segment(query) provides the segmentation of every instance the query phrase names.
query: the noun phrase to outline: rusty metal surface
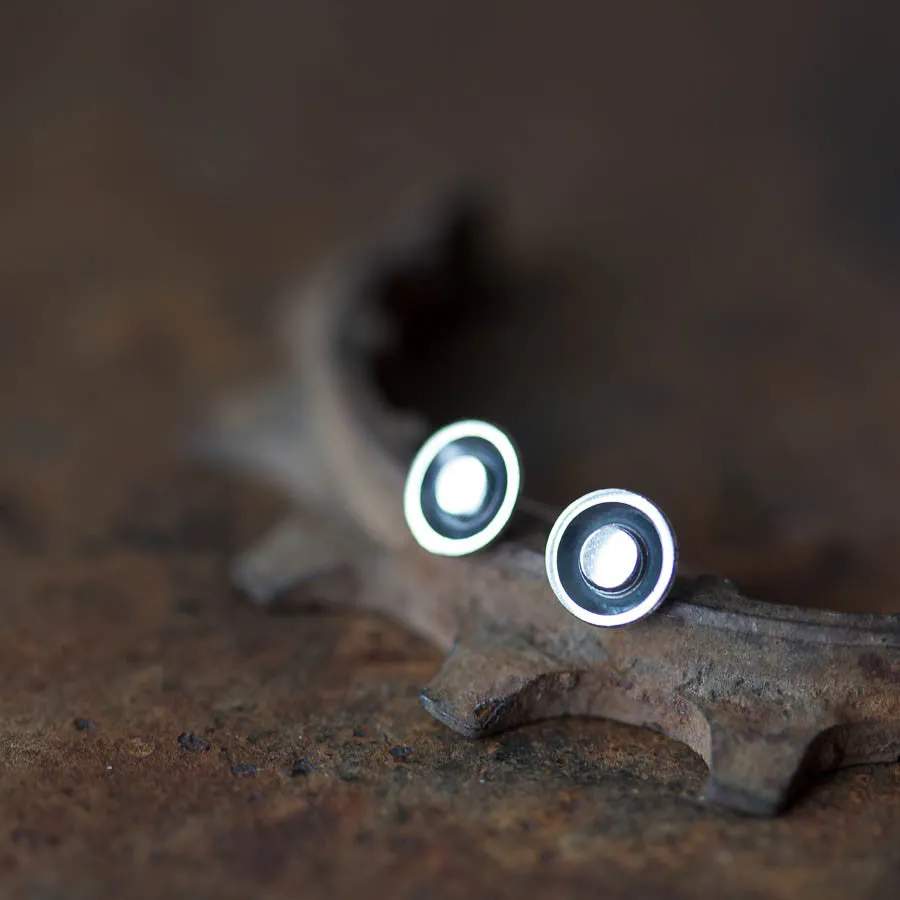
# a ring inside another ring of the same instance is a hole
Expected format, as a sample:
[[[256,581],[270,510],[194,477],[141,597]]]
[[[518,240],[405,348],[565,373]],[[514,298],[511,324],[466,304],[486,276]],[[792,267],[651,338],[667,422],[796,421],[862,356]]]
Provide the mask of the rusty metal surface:
[[[361,6],[350,22],[327,4],[258,3],[256,18],[215,3],[127,4],[92,0],[65,10],[14,2],[2,6],[0,273],[0,560],[2,575],[0,750],[0,863],[4,893],[35,896],[443,896],[555,894],[574,897],[896,897],[900,775],[896,764],[848,768],[822,779],[781,819],[752,820],[699,803],[707,768],[687,746],[642,729],[586,718],[537,724],[473,743],[434,722],[416,699],[442,665],[435,648],[380,615],[334,611],[267,617],[231,592],[227,562],[286,511],[278,496],[180,459],[169,438],[211,396],[270,370],[273,349],[263,311],[285,281],[351,234],[366,234],[418,174],[426,180],[446,174],[448,158],[480,168],[510,191],[519,242],[531,251],[578,248],[564,259],[582,293],[560,295],[550,316],[538,304],[509,309],[501,359],[477,352],[449,398],[433,397],[437,414],[506,412],[550,498],[559,501],[595,484],[598,468],[659,498],[703,566],[733,573],[757,595],[823,598],[841,609],[896,612],[896,439],[892,415],[896,274],[864,203],[849,218],[833,217],[818,167],[823,145],[796,136],[809,84],[845,85],[852,149],[865,147],[852,97],[890,81],[879,68],[878,36],[896,33],[869,10],[837,16],[844,56],[829,57],[834,20],[783,7],[712,21],[674,11],[652,28],[627,4],[548,30],[546,9],[517,4],[514,16],[479,17],[478,41],[460,9],[429,27],[447,39],[444,52],[406,30],[416,18],[401,2]],[[603,361],[633,402],[568,436],[560,403],[582,350],[579,333],[610,321],[592,312],[592,298],[605,291],[631,298],[615,319],[616,346]],[[535,334],[562,342],[547,357],[551,391],[512,403],[533,366]],[[764,423],[751,433],[736,428],[725,399]],[[341,575],[315,590],[352,599],[353,582]],[[678,466],[657,466],[653,442],[665,442]],[[638,347],[632,339],[646,320],[656,337]],[[545,464],[558,450],[573,460],[564,470]],[[563,446],[548,448],[532,416]],[[459,81],[459,45],[472,81]],[[555,61],[551,81],[536,59]]]
[[[307,514],[318,505],[319,519],[305,524],[292,517],[235,562],[234,581],[261,605],[276,602],[282,593],[332,572],[351,568],[359,585],[350,602],[388,614],[449,651],[447,661],[420,698],[430,714],[464,736],[475,738],[560,715],[594,715],[652,728],[689,744],[710,766],[707,800],[740,812],[764,816],[779,813],[814,774],[868,762],[898,763],[900,754],[900,616],[838,613],[749,600],[723,577],[682,578],[658,614],[618,630],[592,628],[554,604],[544,571],[542,550],[547,534],[532,516],[490,550],[458,560],[437,559],[417,547],[400,513],[405,454],[396,450],[396,418],[377,384],[374,363],[382,347],[354,339],[360,323],[378,321],[398,284],[414,283],[424,304],[440,292],[429,281],[456,286],[434,318],[445,323],[472,293],[489,298],[481,283],[507,282],[477,242],[485,227],[469,202],[448,201],[345,261],[308,281],[293,301],[295,314],[287,324],[292,363],[286,375],[267,391],[226,403],[210,427],[209,452],[285,487]]]

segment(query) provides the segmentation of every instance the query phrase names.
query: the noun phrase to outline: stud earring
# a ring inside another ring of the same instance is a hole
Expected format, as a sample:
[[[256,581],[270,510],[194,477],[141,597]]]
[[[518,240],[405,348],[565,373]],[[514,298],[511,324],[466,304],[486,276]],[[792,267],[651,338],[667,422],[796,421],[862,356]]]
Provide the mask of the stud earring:
[[[644,496],[625,490],[605,489],[586,494],[568,506],[553,525],[546,547],[545,562],[550,585],[560,602],[568,611],[589,624],[607,627],[631,623],[653,612],[666,597],[674,577],[677,555],[674,533],[663,512]]]
[[[485,547],[501,533],[508,523],[518,501],[522,479],[518,452],[508,435],[494,425],[478,420],[464,420],[445,426],[433,434],[418,451],[409,469],[404,492],[404,514],[413,537],[421,547],[437,555],[460,556],[472,553]]]

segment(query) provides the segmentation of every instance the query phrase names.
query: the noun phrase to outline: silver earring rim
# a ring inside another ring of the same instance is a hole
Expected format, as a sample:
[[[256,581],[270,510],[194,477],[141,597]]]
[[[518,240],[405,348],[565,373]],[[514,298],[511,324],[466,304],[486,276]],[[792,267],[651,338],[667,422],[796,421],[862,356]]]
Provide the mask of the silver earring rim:
[[[677,547],[673,530],[665,515],[652,501],[640,494],[623,489],[612,488],[593,491],[578,498],[566,507],[554,523],[548,538],[545,554],[546,573],[551,587],[560,603],[577,618],[592,625],[602,627],[613,627],[632,623],[650,614],[660,605],[667,595],[674,579],[677,560]],[[564,533],[573,520],[588,508],[609,503],[621,503],[636,509],[648,518],[659,536],[662,555],[660,575],[647,597],[634,607],[619,613],[605,615],[584,609],[568,594],[561,582],[558,569],[558,551]]]
[[[432,434],[418,450],[409,468],[404,489],[404,515],[413,537],[422,548],[436,555],[455,557],[468,555],[484,548],[499,536],[508,523],[517,504],[521,490],[522,476],[519,455],[511,439],[502,429],[483,420],[465,419],[442,427]],[[466,437],[475,437],[488,441],[496,448],[506,469],[506,487],[503,498],[493,518],[480,532],[463,538],[448,537],[435,530],[426,519],[421,506],[421,490],[429,467],[441,450],[449,444]]]

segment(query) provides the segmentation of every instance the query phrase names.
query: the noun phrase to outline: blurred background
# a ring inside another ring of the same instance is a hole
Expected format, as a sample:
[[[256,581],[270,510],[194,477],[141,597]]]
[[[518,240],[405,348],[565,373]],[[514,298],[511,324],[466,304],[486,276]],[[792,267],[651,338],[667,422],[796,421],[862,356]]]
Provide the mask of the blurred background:
[[[533,493],[559,503],[600,484],[645,491],[669,511],[693,566],[730,575],[759,596],[841,606],[864,601],[873,610],[890,608],[900,584],[891,551],[900,536],[900,421],[896,416],[900,201],[898,101],[900,96],[892,5],[821,2],[736,6],[702,2],[678,4],[416,4],[88,2],[75,4],[8,2],[0,13],[0,230],[0,310],[8,411],[70,405],[71,379],[89,370],[124,397],[136,366],[179,349],[188,370],[174,396],[156,380],[176,377],[170,368],[133,385],[126,407],[137,418],[147,404],[185,415],[178,401],[264,368],[272,301],[291,281],[337,249],[370,236],[431,190],[474,179],[495,199],[505,243],[536,281],[487,326],[452,338],[456,408],[437,406],[436,415],[489,415],[513,430],[524,447]],[[47,363],[23,379],[22,357]],[[431,371],[421,384],[447,383],[442,371]]]

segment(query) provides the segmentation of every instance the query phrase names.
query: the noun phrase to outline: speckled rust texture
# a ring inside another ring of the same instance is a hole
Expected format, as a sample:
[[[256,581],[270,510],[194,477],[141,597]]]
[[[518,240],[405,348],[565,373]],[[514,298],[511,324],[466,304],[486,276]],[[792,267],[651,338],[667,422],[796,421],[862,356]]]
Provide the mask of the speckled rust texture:
[[[259,3],[241,13],[216,3],[84,3],[47,10],[35,3],[4,3],[0,33],[0,686],[0,868],[4,893],[35,896],[512,897],[890,897],[900,893],[900,770],[897,765],[846,770],[821,782],[783,819],[749,821],[700,804],[704,766],[687,748],[651,733],[591,720],[531,726],[491,742],[469,742],[440,727],[419,707],[416,695],[440,665],[440,653],[381,618],[333,612],[267,617],[230,591],[226,562],[284,511],[271,493],[180,460],[174,437],[211,395],[272,368],[265,310],[281,285],[338,243],[379,224],[405,191],[464,167],[484,173],[510,194],[516,241],[539,262],[552,258],[579,284],[546,308],[528,299],[510,310],[499,355],[478,354],[462,335],[472,365],[454,383],[454,401],[476,415],[502,408],[554,500],[596,485],[598,471],[659,497],[702,567],[747,577],[756,595],[823,590],[842,608],[896,609],[897,559],[884,551],[896,533],[896,272],[890,252],[895,223],[868,179],[882,156],[864,156],[872,128],[852,98],[891,87],[886,23],[834,3],[734,14],[580,10],[574,19],[522,3],[503,16],[473,5],[422,20],[399,1],[336,11],[331,4]],[[591,304],[600,291],[627,299],[614,322]],[[616,335],[602,355],[583,335]],[[609,419],[583,417],[602,402]],[[433,397],[439,415],[454,405]]]

